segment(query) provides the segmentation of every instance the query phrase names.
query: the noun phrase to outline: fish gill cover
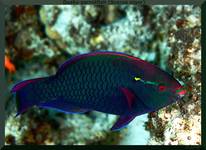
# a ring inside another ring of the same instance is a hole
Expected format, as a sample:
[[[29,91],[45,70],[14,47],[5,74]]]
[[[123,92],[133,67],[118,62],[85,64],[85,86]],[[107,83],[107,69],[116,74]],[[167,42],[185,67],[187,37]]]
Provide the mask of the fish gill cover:
[[[46,5],[42,6],[11,6],[6,9],[6,38],[5,63],[6,75],[9,86],[6,108],[7,113],[5,130],[6,144],[44,144],[48,145],[59,144],[65,145],[69,144],[131,144],[135,145],[148,144],[170,144],[174,145],[181,144],[201,144],[201,129],[200,90],[201,84],[200,79],[201,75],[200,27],[200,8],[196,6],[147,6],[111,5],[99,6],[87,5],[83,6],[77,5],[71,6]],[[77,99],[69,103],[62,95]],[[100,50],[112,51],[105,56]],[[49,77],[44,80],[30,80],[41,77]],[[119,131],[113,132],[109,130],[113,126],[112,130],[124,127]],[[13,86],[16,96],[9,93]],[[152,111],[152,113],[133,118],[138,115]],[[83,59],[86,53],[90,53],[88,59]],[[112,114],[123,116],[117,121],[117,116]],[[175,103],[177,96],[182,99]],[[76,63],[63,63],[68,60]],[[146,61],[136,62],[139,58]],[[102,57],[96,57],[97,52]],[[15,117],[18,110],[20,115]],[[43,101],[39,105],[35,102]],[[185,86],[181,89],[180,83]],[[49,99],[54,96],[58,99]],[[17,100],[18,107],[14,105]],[[168,92],[164,96],[160,94]],[[128,112],[126,116],[121,114]],[[129,125],[124,126],[133,120]],[[143,136],[140,140],[139,135]],[[67,114],[72,112],[76,114]],[[121,70],[120,72],[114,70]]]

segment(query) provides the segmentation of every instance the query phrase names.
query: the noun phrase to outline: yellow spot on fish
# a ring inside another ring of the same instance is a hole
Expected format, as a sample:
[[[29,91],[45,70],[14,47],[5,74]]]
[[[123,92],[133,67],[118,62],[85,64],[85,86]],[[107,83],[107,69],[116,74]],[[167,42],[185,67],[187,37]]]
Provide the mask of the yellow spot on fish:
[[[141,80],[142,79],[138,77],[134,77],[134,80],[137,81]]]

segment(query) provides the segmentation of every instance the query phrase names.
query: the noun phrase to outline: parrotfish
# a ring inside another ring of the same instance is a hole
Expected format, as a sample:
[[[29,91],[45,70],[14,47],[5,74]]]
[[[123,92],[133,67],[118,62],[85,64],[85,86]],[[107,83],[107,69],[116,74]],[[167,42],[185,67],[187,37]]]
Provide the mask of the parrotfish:
[[[102,52],[96,52],[75,56],[71,58],[62,65],[61,65],[56,74],[48,77],[37,78],[23,81],[14,86],[11,91],[16,93],[17,107],[17,116],[23,113],[34,105],[46,109],[53,109],[67,113],[83,113],[94,110],[109,114],[114,114],[120,116],[116,123],[112,126],[111,130],[119,130],[127,125],[137,116],[147,113],[156,111],[173,103],[180,99],[186,92],[183,86],[172,76],[158,67],[150,63],[130,55],[117,52],[106,51]]]

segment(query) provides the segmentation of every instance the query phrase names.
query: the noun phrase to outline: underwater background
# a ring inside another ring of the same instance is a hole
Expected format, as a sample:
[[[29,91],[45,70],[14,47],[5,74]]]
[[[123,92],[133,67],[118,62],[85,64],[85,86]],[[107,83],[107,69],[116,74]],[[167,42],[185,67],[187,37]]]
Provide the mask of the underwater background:
[[[5,28],[6,32],[5,59],[5,75],[8,87],[6,95],[5,112],[6,110],[5,131],[5,145],[15,144],[72,145],[95,145],[99,144],[112,145],[201,145],[201,47],[200,43],[201,31],[201,10],[199,6],[185,5],[158,5],[154,6],[118,5],[54,5],[32,6],[22,6],[18,5],[5,8]],[[12,86],[20,81],[33,78],[47,76],[55,74],[60,65],[73,56],[100,50],[107,50],[126,53],[140,58],[158,66],[171,74],[189,89],[186,95],[179,101],[156,112],[146,114],[139,116],[125,128],[116,132],[111,132],[110,129],[118,117],[116,116],[94,111],[82,115],[78,114],[66,114],[52,110],[47,110],[35,107],[28,110],[25,114],[15,117],[16,113],[16,107],[15,96],[10,93]]]

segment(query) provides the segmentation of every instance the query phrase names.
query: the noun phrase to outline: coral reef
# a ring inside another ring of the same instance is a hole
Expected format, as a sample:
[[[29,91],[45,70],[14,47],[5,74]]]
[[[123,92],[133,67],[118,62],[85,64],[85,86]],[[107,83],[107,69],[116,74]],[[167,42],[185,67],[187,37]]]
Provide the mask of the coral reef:
[[[200,136],[201,138],[200,126],[201,119],[200,102],[201,76],[200,29],[200,8],[196,6],[158,6],[112,5],[99,6],[89,5],[45,5],[41,6],[11,6],[6,9],[6,45],[5,56],[10,59],[5,65],[8,88],[6,103],[6,118],[5,135],[6,139],[5,144],[44,144],[48,145],[59,144],[65,145],[70,144],[76,145],[95,144],[169,144],[201,144]],[[159,66],[166,71],[172,71],[175,77],[187,86],[188,92],[182,101],[162,109],[157,112],[150,113],[147,120],[147,115],[144,115],[142,119],[137,119],[141,124],[135,123],[118,132],[110,132],[110,128],[116,120],[116,116],[97,112],[90,112],[84,115],[68,115],[50,110],[45,110],[34,107],[24,114],[14,118],[16,112],[15,97],[9,93],[12,86],[18,82],[27,79],[55,74],[59,66],[66,60],[75,55],[97,50],[110,50],[127,53],[148,61]],[[137,133],[137,139],[139,134],[144,135],[145,140],[129,140],[128,137],[135,138],[132,132]],[[151,137],[147,143],[149,132]],[[145,126],[142,125],[147,121]],[[190,90],[190,86],[194,87]]]
[[[47,35],[52,39],[57,39],[54,36],[58,35],[58,43],[63,43],[60,45],[68,45],[63,49],[72,55],[80,53],[83,53],[96,50],[110,50],[124,52],[158,64],[160,63],[163,68],[168,67],[164,65],[167,58],[170,50],[166,43],[167,43],[167,34],[168,30],[171,26],[171,23],[169,21],[165,26],[163,30],[161,24],[162,23],[167,20],[169,15],[169,10],[165,7],[158,6],[153,9],[147,6],[139,7],[141,6],[125,6],[123,5],[118,7],[112,6],[88,6],[90,5],[84,7],[80,6],[48,6],[46,5],[41,7],[40,12],[40,16],[41,20],[45,26]],[[157,15],[161,11],[163,12],[168,11],[168,15],[161,17],[157,17],[156,20],[149,17]],[[153,25],[158,21],[159,25]],[[156,31],[162,31],[160,32],[154,32]]]
[[[153,128],[150,128],[153,134],[150,144],[156,144],[175,145],[179,144],[184,145],[201,145],[201,53],[200,36],[201,32],[200,27],[200,7],[182,6],[176,7],[177,13],[187,14],[180,17],[182,18],[177,18],[176,23],[170,30],[169,45],[171,46],[172,52],[169,56],[169,67],[173,72],[175,77],[184,83],[187,90],[187,93],[181,101],[166,108],[162,109],[154,115],[150,115],[150,119],[147,125],[151,126]],[[181,13],[185,11],[188,13]]]
[[[65,115],[64,113],[38,109],[40,108],[34,108],[27,113],[14,119],[15,115],[14,113],[9,116],[7,120],[6,128],[5,132],[6,136],[6,144],[41,144],[52,145],[56,144],[67,145],[77,145],[94,144],[105,140],[106,137],[114,138],[113,134],[118,138],[118,133],[111,133],[107,132],[110,128],[116,119],[115,115],[106,115],[102,113],[96,112],[92,112],[86,115]]]

